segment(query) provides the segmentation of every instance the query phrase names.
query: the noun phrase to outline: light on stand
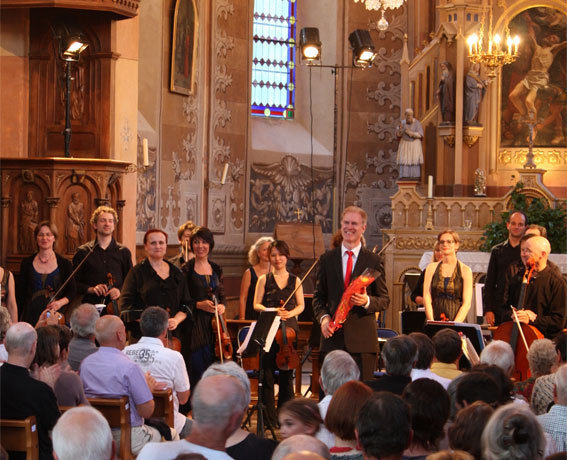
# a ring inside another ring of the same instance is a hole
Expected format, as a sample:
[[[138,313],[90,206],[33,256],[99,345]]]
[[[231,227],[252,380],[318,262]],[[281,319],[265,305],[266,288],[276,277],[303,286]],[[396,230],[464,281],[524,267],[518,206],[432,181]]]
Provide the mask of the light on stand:
[[[355,29],[349,36],[349,41],[353,51],[353,65],[356,67],[365,68],[371,66],[376,54],[374,45],[368,30],[362,29]]]
[[[307,61],[308,64],[313,61],[321,59],[321,43],[319,37],[319,32],[318,28],[311,27],[301,28],[300,35],[300,47],[301,57],[302,61]]]

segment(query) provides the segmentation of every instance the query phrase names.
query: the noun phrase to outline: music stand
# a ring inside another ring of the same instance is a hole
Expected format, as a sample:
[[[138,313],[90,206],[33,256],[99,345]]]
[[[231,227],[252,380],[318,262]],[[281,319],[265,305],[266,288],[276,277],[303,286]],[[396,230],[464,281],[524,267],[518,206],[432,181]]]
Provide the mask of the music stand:
[[[250,356],[254,356],[259,352],[258,387],[258,398],[257,403],[248,410],[247,416],[242,425],[243,427],[248,424],[254,412],[257,411],[257,425],[256,436],[264,438],[264,420],[267,427],[270,431],[274,440],[277,440],[274,429],[267,415],[265,406],[263,403],[263,384],[264,376],[263,361],[264,353],[271,348],[275,335],[269,336],[269,332],[277,316],[277,311],[262,311],[259,316],[250,337],[247,347],[242,353],[242,357]]]

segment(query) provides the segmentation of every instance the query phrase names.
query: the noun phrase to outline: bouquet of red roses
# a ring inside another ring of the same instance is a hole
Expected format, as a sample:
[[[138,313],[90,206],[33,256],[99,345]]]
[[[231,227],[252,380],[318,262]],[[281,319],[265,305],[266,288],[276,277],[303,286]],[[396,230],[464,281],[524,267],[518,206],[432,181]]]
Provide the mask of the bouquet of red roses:
[[[330,328],[334,332],[339,329],[346,320],[349,313],[353,306],[351,299],[352,295],[358,293],[364,293],[366,288],[379,276],[379,272],[376,269],[368,268],[347,287],[343,294],[340,302],[333,319],[330,324]]]

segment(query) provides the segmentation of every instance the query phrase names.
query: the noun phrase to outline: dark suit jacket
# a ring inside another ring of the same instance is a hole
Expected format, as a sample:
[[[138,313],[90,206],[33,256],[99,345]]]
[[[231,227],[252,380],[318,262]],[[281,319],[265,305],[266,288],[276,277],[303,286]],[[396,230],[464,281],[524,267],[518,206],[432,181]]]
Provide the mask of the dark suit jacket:
[[[376,279],[367,289],[367,293],[370,299],[368,309],[358,306],[353,307],[342,328],[335,332],[333,336],[328,339],[322,338],[321,351],[326,352],[345,347],[350,353],[377,352],[377,328],[375,313],[386,310],[389,304],[389,298],[386,284],[384,268],[381,258],[365,248],[361,248],[353,271],[352,280],[356,279],[367,268],[375,268],[380,274]],[[313,311],[316,321],[320,322],[324,315],[328,314],[333,317],[344,291],[344,281],[342,271],[341,247],[328,251],[321,256],[318,266],[317,281],[313,299]]]

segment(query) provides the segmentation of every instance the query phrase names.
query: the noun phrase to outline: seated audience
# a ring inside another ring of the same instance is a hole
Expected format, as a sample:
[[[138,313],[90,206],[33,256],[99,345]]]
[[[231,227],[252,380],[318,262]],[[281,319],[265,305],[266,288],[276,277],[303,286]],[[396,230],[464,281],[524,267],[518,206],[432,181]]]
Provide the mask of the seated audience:
[[[381,356],[385,366],[386,374],[375,379],[364,382],[375,391],[389,391],[395,394],[401,395],[404,389],[411,381],[410,375],[417,355],[417,346],[414,340],[404,334],[390,339],[383,345]]]
[[[300,434],[294,435],[282,441],[275,450],[271,460],[282,460],[288,456],[295,453],[311,452],[327,460],[330,460],[331,456],[327,447],[324,443],[312,436]]]
[[[8,356],[5,346],[5,338],[7,331],[10,327],[12,325],[11,316],[7,308],[0,305],[0,366],[7,360]]]
[[[492,340],[482,351],[480,357],[480,362],[484,364],[495,365],[501,368],[508,376],[512,376],[515,366],[515,361],[514,352],[510,344],[501,340]]]
[[[357,416],[359,411],[366,401],[372,396],[373,392],[368,386],[358,381],[350,381],[341,386],[335,393],[328,409],[325,420],[325,424],[327,428],[334,436],[334,445],[330,450],[332,459],[355,460],[363,460],[362,454],[357,448],[355,429]]]
[[[149,443],[142,450],[136,460],[173,460],[181,453],[196,453],[201,454],[209,460],[231,460],[225,449],[227,440],[240,425],[244,413],[243,408],[247,399],[243,387],[235,377],[228,375],[213,375],[200,380],[194,389],[191,401],[192,405],[193,423],[190,433],[184,440],[162,443]]]
[[[321,388],[325,394],[324,398],[318,403],[321,419],[325,419],[328,407],[335,391],[346,382],[353,380],[358,380],[360,376],[360,371],[352,356],[345,351],[341,350],[334,350],[327,354],[321,367],[321,372],[319,382]],[[330,449],[334,444],[334,436],[329,432],[325,426],[321,426],[320,430],[317,432],[316,437],[325,443]]]
[[[433,341],[435,352],[434,361],[431,366],[431,371],[444,378],[453,379],[462,373],[458,367],[459,361],[462,354],[462,346],[460,337],[458,333],[451,329],[445,328],[437,332],[433,337]]]
[[[459,381],[467,374],[463,373],[462,374],[450,381],[450,385],[446,388],[450,398],[451,404],[449,420],[453,422],[457,413],[461,408],[457,405],[456,394],[457,388]]]
[[[253,458],[256,460],[269,460],[277,446],[277,442],[271,439],[258,437],[254,434],[244,430],[239,426],[228,438],[225,445],[227,454],[235,460],[246,460]],[[228,361],[223,364],[217,363],[210,366],[203,374],[203,378],[215,375],[230,375],[236,378],[242,386],[245,396],[243,403],[242,412],[245,413],[250,403],[250,381],[245,371],[233,361]]]
[[[53,447],[55,460],[114,460],[115,448],[110,427],[107,421],[101,413],[92,407],[83,406],[70,409],[60,417],[52,432]]]
[[[529,403],[531,395],[536,379],[542,376],[550,374],[556,363],[556,354],[555,347],[552,341],[544,338],[532,342],[527,355],[531,376],[527,379],[521,382],[516,382],[514,388],[514,392],[524,397]]]
[[[171,388],[173,393],[174,417],[174,427],[181,439],[189,433],[192,421],[179,412],[179,405],[187,402],[189,398],[190,386],[184,359],[180,352],[165,347],[163,342],[167,340],[168,333],[169,315],[167,311],[160,307],[155,306],[145,309],[141,316],[140,325],[142,336],[138,343],[125,347],[124,352],[134,363],[138,364],[144,373],[148,372],[158,382],[165,384],[165,388]]]
[[[485,373],[494,379],[499,389],[499,396],[496,401],[496,405],[499,406],[507,404],[511,402],[517,402],[523,404],[527,403],[523,399],[515,400],[513,393],[513,382],[504,372],[501,368],[495,365],[482,364],[478,364],[471,369],[471,371]]]
[[[408,404],[410,411],[412,435],[411,443],[404,453],[404,459],[423,459],[429,454],[438,450],[439,443],[444,437],[444,426],[449,417],[450,409],[450,399],[446,390],[436,381],[429,379],[419,379],[407,385],[402,396],[403,400]]]
[[[363,453],[365,460],[377,460],[381,459],[396,460],[401,460],[404,450],[409,446],[411,438],[411,425],[410,410],[408,406],[399,396],[386,392],[377,392],[366,402],[359,412],[356,425],[356,432],[357,442]]]
[[[458,411],[456,416],[454,422],[448,429],[448,433],[449,445],[452,449],[465,451],[471,454],[475,460],[482,460],[482,456],[481,447],[479,441],[482,435],[484,429],[494,410],[491,406],[482,401],[477,401]]]
[[[467,452],[460,450],[454,450],[444,450],[431,454],[426,457],[427,460],[475,460],[473,456]]]
[[[494,407],[498,407],[498,402],[501,396],[501,388],[494,378],[486,373],[482,372],[466,372],[459,380],[456,390],[456,404],[459,409],[467,406],[477,401],[482,401]]]
[[[548,412],[554,401],[555,377],[553,373],[537,378],[534,384],[530,404],[532,409],[537,416]],[[564,332],[555,338],[555,347],[557,355],[557,367],[567,363],[567,333]]]
[[[37,343],[37,334],[35,330],[30,324],[23,322],[12,324],[6,335],[5,345],[8,352],[8,360],[0,369],[0,418],[20,420],[32,415],[36,417],[39,446],[39,460],[52,460],[52,444],[49,433],[55,425],[60,414],[55,395],[49,385],[35,379],[30,375],[29,368],[35,356]],[[25,458],[25,455],[10,454],[10,459]]]
[[[555,379],[555,403],[546,414],[539,415],[538,419],[544,430],[554,441],[558,451],[567,452],[567,364],[563,364],[554,375]]]
[[[543,460],[546,443],[543,431],[535,415],[525,405],[509,404],[498,408],[491,417],[483,432],[481,440],[482,450],[484,460],[499,460],[504,459],[527,460]]]
[[[66,360],[66,348],[61,352],[61,338],[65,333],[59,331],[67,326],[45,326],[37,329],[37,344],[36,353],[32,364],[43,368],[51,366],[55,364],[64,364]],[[61,370],[59,377],[55,382],[53,389],[59,406],[77,406],[83,404],[88,404],[83,388],[81,380],[77,373],[72,371]],[[69,344],[64,337],[63,342]]]
[[[278,415],[280,426],[280,432],[283,440],[297,434],[306,434],[314,437],[323,423],[317,404],[314,400],[305,398],[297,398],[292,400],[287,401],[281,408]]]
[[[434,373],[430,369],[434,356],[434,347],[433,342],[430,337],[420,332],[414,332],[408,335],[417,344],[417,358],[411,373],[411,377],[412,381],[421,378],[427,378],[438,381],[446,390],[451,380],[447,378],[441,377]]]
[[[82,362],[80,369],[80,375],[87,397],[118,398],[122,396],[128,396],[130,409],[131,435],[131,450],[134,455],[138,454],[146,443],[160,441],[161,436],[157,429],[144,424],[144,418],[150,418],[154,410],[154,403],[152,391],[156,385],[155,380],[148,373],[144,374],[138,365],[129,360],[123,352],[126,341],[126,331],[123,323],[117,316],[107,315],[98,319],[95,326],[96,338],[100,345],[98,351],[86,357]],[[119,450],[120,431],[113,431],[113,435]]]
[[[69,345],[68,363],[73,371],[78,371],[81,363],[84,358],[98,350],[95,341],[95,324],[99,317],[99,314],[95,306],[91,304],[82,304],[74,310],[71,316],[70,323],[71,329],[73,333],[73,337]]]

